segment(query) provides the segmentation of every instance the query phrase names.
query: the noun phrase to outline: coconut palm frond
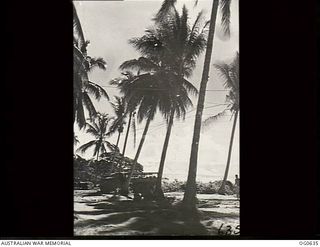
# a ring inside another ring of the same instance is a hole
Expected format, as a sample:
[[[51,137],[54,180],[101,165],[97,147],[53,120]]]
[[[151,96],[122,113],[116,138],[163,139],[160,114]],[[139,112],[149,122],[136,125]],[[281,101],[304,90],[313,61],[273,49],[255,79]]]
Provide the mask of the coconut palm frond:
[[[207,128],[208,127],[217,121],[217,120],[226,115],[228,109],[227,109],[223,110],[224,111],[218,113],[218,114],[211,116],[204,121],[203,122],[203,129],[206,130]]]
[[[130,83],[136,79],[136,77],[133,72],[129,71],[125,71],[121,73],[125,77],[120,77],[112,79],[109,83],[110,85],[114,85],[121,89],[122,88],[126,85],[130,84]]]
[[[111,104],[115,113],[119,118],[121,117],[125,114],[126,110],[125,102],[124,97],[115,96],[114,99],[115,97],[115,102],[111,102]]]
[[[217,63],[219,64],[214,64],[214,66],[219,72],[220,77],[225,80],[223,82],[223,83],[226,88],[231,89],[235,89],[235,85],[234,82],[230,76],[230,75],[232,72],[229,65],[225,63]]]
[[[240,78],[239,69],[239,52],[237,52],[234,59],[230,65],[232,73],[231,74],[232,79],[234,82],[234,86],[237,91],[239,91],[240,87],[239,89],[239,76]]]
[[[231,0],[220,0],[220,8],[222,15],[221,24],[223,28],[224,32],[224,34],[227,36],[225,37],[230,37],[230,20],[231,12],[230,10]]]
[[[102,95],[108,99],[109,99],[108,95],[104,89],[98,85],[94,83],[89,81],[88,74],[89,71],[96,67],[105,70],[106,68],[106,63],[102,57],[92,58],[87,55],[87,47],[90,42],[85,40],[82,29],[80,21],[77,14],[76,8],[73,3],[73,59],[74,63],[73,64],[74,78],[73,82],[74,88],[74,122],[75,120],[81,129],[86,125],[84,107],[88,110],[89,116],[91,120],[96,115],[96,111],[94,106],[88,94],[88,92],[94,95],[96,99],[100,99]]]
[[[92,140],[78,148],[77,151],[78,153],[78,151],[82,153],[82,154],[89,148],[96,144],[96,140]]]
[[[108,124],[110,120],[112,120],[112,118],[110,118],[108,114],[98,113],[97,113],[95,117],[91,121],[91,123],[86,123],[86,133],[88,133],[92,135],[95,139],[85,144],[78,149],[80,151],[83,153],[91,146],[95,146],[94,152],[93,154],[94,156],[98,156],[99,151],[104,152],[105,150],[104,144],[105,145],[107,145],[107,141],[105,140]]]
[[[165,20],[167,16],[175,10],[175,7],[174,7],[177,0],[164,0],[164,1],[161,6],[161,7],[154,18],[154,19],[156,22],[160,22]]]
[[[117,131],[121,133],[123,130],[123,126],[125,123],[124,118],[126,117],[122,116],[118,118],[115,118],[109,129],[109,132],[105,135],[109,136],[113,134]]]
[[[198,16],[189,34],[189,36],[187,44],[184,51],[185,55],[184,64],[185,62],[185,75],[187,78],[191,76],[194,69],[196,65],[196,60],[203,51],[205,50],[206,46],[206,26],[205,24],[201,31],[200,26],[202,22],[203,16],[203,12],[199,12]]]
[[[183,5],[182,12],[181,16],[177,19],[181,22],[180,23],[179,29],[180,33],[179,37],[182,47],[186,44],[188,38],[189,32],[188,20],[189,18],[188,10],[185,5]]]
[[[193,40],[194,37],[196,37],[197,32],[198,34],[199,24],[203,18],[204,13],[203,10],[199,12],[195,21],[192,27],[190,32],[190,36],[189,40]]]
[[[85,42],[85,41],[82,29],[79,18],[78,17],[77,12],[73,3],[73,29],[74,41],[79,49],[80,48],[81,48]]]
[[[189,42],[185,52],[186,53],[185,57],[185,61],[187,66],[191,66],[192,70],[195,68],[196,60],[197,57],[205,50],[206,46],[206,39],[204,35],[202,33],[201,35],[197,35],[193,40],[189,40]],[[188,77],[192,76],[190,75],[186,76]]]
[[[103,70],[106,70],[106,64],[107,64],[105,60],[103,58],[99,57],[100,58],[90,58],[89,62],[90,64],[90,72],[93,68],[97,67]]]
[[[199,33],[201,34],[205,34],[208,30],[210,22],[210,20],[206,21],[202,28],[201,32]]]
[[[125,99],[126,98],[122,97],[115,96],[115,102],[111,102],[111,105],[113,109],[116,116],[110,128],[109,127],[109,131],[107,134],[108,136],[116,132],[117,131],[120,133],[122,133],[125,123],[126,123],[125,120],[127,116],[128,110],[127,112]]]
[[[139,59],[134,59],[126,61],[125,62],[121,64],[119,68],[122,70],[137,70],[147,72],[152,71],[158,69],[158,66],[150,60],[144,57],[140,57]]]
[[[95,83],[90,81],[84,85],[84,89],[91,94],[98,100],[100,100],[102,96],[109,100],[109,97],[106,91],[102,87]]]
[[[97,112],[89,96],[86,92],[83,92],[83,103],[86,108],[88,111],[90,119],[94,118],[97,114]]]
[[[144,36],[130,39],[129,42],[137,51],[139,51],[142,56],[152,61],[157,64],[159,63],[161,59],[166,53],[165,53],[167,48],[165,45],[165,38],[166,38],[169,43],[170,41],[169,37],[168,39],[168,33],[162,33],[160,34],[158,29],[151,29],[153,28],[146,30],[146,34]]]
[[[117,87],[121,85],[121,84],[124,79],[125,78],[119,77],[117,78],[115,78],[109,81],[109,84],[112,85],[117,86]]]
[[[186,110],[188,108],[193,106],[193,104],[190,98],[186,95],[185,96],[179,97],[176,102],[176,106],[174,107],[176,115],[176,118],[179,119],[185,120]]]
[[[79,96],[77,101],[76,99],[76,104],[74,109],[76,118],[76,122],[77,122],[80,129],[81,129],[86,126],[86,121],[85,117],[84,110],[82,102],[82,96]]]
[[[122,74],[128,78],[126,79],[133,79],[135,76],[136,75],[132,72],[128,70],[121,73]],[[137,75],[139,75],[140,74],[138,70]]]
[[[99,135],[99,128],[98,130],[97,126],[94,126],[88,123],[86,123],[86,133],[92,134],[94,137],[99,137],[100,133]]]
[[[74,61],[77,65],[80,69],[81,67],[81,66],[84,60],[86,60],[86,57],[77,46],[74,45],[73,48],[73,55]]]
[[[214,67],[218,70],[220,75],[224,80],[224,87],[230,90],[226,96],[226,101],[228,104],[228,108],[226,109],[222,112],[214,116],[212,116],[207,119],[203,122],[203,126],[206,127],[210,125],[216,121],[216,119],[217,119],[225,114],[226,110],[230,110],[232,113],[231,119],[235,112],[239,110],[239,53],[237,52],[235,57],[231,63],[230,64],[222,63],[215,64]]]
[[[183,86],[187,91],[189,93],[192,95],[196,96],[197,94],[198,96],[198,90],[192,83],[185,79],[183,79],[182,82]]]
[[[106,97],[109,101],[109,97],[106,91],[100,86],[88,80],[87,71],[83,68],[78,69],[74,69],[75,74],[74,75],[74,113],[77,117],[75,119],[81,129],[85,124],[85,116],[83,108],[84,106],[88,110],[89,116],[92,119],[96,114],[96,110],[88,93],[93,94],[98,101],[102,96]]]
[[[214,64],[215,68],[219,70],[221,78],[223,78],[224,87],[230,90],[227,96],[226,97],[226,101],[230,103],[231,108],[230,109],[231,111],[235,111],[239,109],[239,101],[240,95],[239,97],[240,92],[239,83],[239,53],[237,52],[235,57],[231,63],[229,64],[224,63]]]
[[[119,152],[119,148],[115,145],[107,141],[105,141],[106,146],[111,150],[109,151],[115,152],[115,151]]]
[[[99,121],[96,120],[98,119],[101,117],[98,112],[95,118],[96,119],[89,119],[90,122],[91,120],[91,124],[89,124],[87,121],[87,125],[89,125],[93,126],[91,127],[96,130],[97,134],[93,136],[97,139],[99,139],[99,138],[103,132],[103,128],[102,123],[101,125]]]
[[[174,0],[169,8],[170,0],[163,3],[161,12],[166,15],[159,14],[161,21],[156,21],[154,26],[147,29],[142,37],[130,39],[129,43],[142,54],[142,57],[124,62],[119,68],[123,70],[136,71],[141,71],[145,73],[137,75],[133,78],[116,78],[111,83],[119,88],[121,92],[124,96],[130,112],[137,110],[137,121],[140,122],[146,119],[152,120],[155,114],[158,110],[168,122],[168,120],[174,107],[175,117],[184,119],[188,107],[192,106],[192,101],[187,94],[197,95],[198,89],[190,82],[184,78],[191,76],[196,64],[196,60],[205,49],[206,45],[206,35],[201,26],[203,19],[203,12],[199,12],[195,22],[190,28],[188,21],[189,17],[187,8],[183,6],[181,15],[178,13],[174,6]],[[131,126],[135,126],[134,119]]]

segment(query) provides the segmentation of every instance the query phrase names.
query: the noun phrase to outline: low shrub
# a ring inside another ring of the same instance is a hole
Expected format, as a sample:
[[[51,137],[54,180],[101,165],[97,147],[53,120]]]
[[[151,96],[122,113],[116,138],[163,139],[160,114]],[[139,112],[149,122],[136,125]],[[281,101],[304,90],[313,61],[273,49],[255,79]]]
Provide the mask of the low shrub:
[[[222,183],[222,179],[218,181],[211,181],[206,183],[204,182],[197,182],[197,193],[202,194],[213,194],[217,193]],[[164,193],[169,192],[184,192],[186,187],[186,182],[179,181],[176,179],[172,181],[164,180],[163,180],[162,184],[162,188]],[[225,189],[226,189],[226,194],[234,194],[234,188],[233,184],[229,181],[227,181]]]

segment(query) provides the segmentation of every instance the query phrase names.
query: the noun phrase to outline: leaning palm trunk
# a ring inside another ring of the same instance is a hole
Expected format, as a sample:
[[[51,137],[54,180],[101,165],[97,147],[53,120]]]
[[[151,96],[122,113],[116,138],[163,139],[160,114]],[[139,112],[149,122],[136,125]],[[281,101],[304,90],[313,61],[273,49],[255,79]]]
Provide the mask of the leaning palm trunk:
[[[225,191],[225,187],[228,175],[230,165],[232,149],[233,142],[235,131],[236,124],[238,116],[239,109],[238,111],[237,109],[235,113],[234,120],[231,134],[231,138],[230,141],[228,154],[227,163],[225,171],[223,180],[221,186],[218,191],[219,194],[223,194],[227,191]]]
[[[163,199],[164,197],[161,184],[162,180],[163,173],[166,155],[172,128],[173,124],[174,114],[174,108],[171,113],[169,121],[165,139],[161,156],[160,164],[159,165],[158,175],[156,184],[155,195],[157,198],[158,199]]]
[[[130,114],[128,124],[127,130],[124,143],[123,147],[122,156],[124,156],[126,148],[128,137],[130,129],[132,114],[131,112]]]
[[[205,98],[206,88],[209,74],[211,58],[215,28],[219,0],[214,0],[213,2],[210,23],[206,52],[205,56],[204,65],[200,87],[197,108],[196,112],[194,130],[191,151],[189,167],[187,183],[182,205],[188,210],[196,209],[196,180],[197,168],[198,150],[200,138],[201,124]]]
[[[99,159],[99,148],[97,152],[97,157],[96,158],[98,162]]]
[[[116,155],[115,150],[114,152],[111,159],[111,168],[109,174],[112,174],[114,170],[115,161],[115,157]],[[117,148],[119,148],[118,146],[120,138],[121,132],[118,131],[118,135],[116,145]]]
[[[117,148],[119,143],[121,132],[118,132],[118,135],[116,144]]]
[[[120,163],[121,164],[122,164],[122,160],[123,161],[126,148],[127,144],[128,137],[130,129],[132,115],[132,111],[129,116],[129,120],[126,134],[123,147],[122,155]],[[122,172],[122,170],[121,165],[120,165],[119,169],[121,169],[118,171]]]
[[[122,194],[125,195],[127,195],[129,191],[129,185],[131,181],[131,179],[135,170],[137,162],[138,159],[143,145],[146,137],[151,120],[151,119],[152,118],[148,117],[143,133],[143,134],[138,147],[137,152],[134,159],[131,171],[123,186],[122,190]]]

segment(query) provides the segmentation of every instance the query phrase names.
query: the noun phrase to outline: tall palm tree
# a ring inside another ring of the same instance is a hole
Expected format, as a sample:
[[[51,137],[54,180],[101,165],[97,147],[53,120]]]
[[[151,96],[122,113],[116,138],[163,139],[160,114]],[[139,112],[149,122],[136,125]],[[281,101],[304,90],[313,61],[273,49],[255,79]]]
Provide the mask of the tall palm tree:
[[[106,140],[108,131],[108,125],[111,119],[108,115],[109,114],[105,114],[97,113],[96,118],[90,123],[86,123],[86,133],[87,133],[91,134],[94,138],[94,140],[92,140],[78,148],[77,151],[84,153],[88,148],[93,147],[94,147],[94,151],[93,156],[97,156],[96,157],[97,162],[99,159],[99,154],[104,153],[106,152],[106,148],[110,149],[111,151],[115,151],[117,150],[116,146],[112,144]]]
[[[183,207],[188,211],[194,212],[196,209],[196,181],[197,169],[198,151],[200,139],[201,126],[206,90],[207,84],[209,76],[210,65],[213,47],[215,27],[216,25],[216,20],[219,4],[221,9],[222,17],[222,26],[224,29],[226,35],[229,36],[230,34],[229,23],[230,25],[230,8],[231,0],[213,0],[209,29],[208,39],[204,63],[203,71],[201,80],[198,100],[195,119],[190,159],[189,164],[189,168],[186,189],[183,200]]]
[[[86,125],[86,119],[83,106],[87,109],[90,118],[92,119],[97,113],[90,97],[89,98],[89,94],[92,94],[98,101],[103,96],[109,99],[108,95],[102,87],[95,83],[89,80],[88,73],[96,67],[105,70],[106,62],[101,58],[92,58],[87,55],[87,47],[90,42],[85,40],[80,22],[75,8],[73,4],[73,49],[74,53],[73,58],[74,58],[73,67],[73,81],[74,95],[73,99],[74,109],[74,121],[76,121],[81,129]]]
[[[87,73],[95,67],[103,68],[104,61],[100,58],[96,59],[87,58],[88,63],[84,63],[80,69],[74,77],[74,116],[74,120],[76,120],[79,125],[80,129],[85,126],[85,118],[84,107],[86,108],[89,114],[89,118],[93,118],[97,113],[89,94],[94,95],[95,99],[100,100],[102,96],[109,99],[107,92],[103,88],[97,84],[91,81],[89,81]]]
[[[216,64],[215,67],[220,73],[221,78],[224,80],[224,84],[225,88],[230,89],[230,90],[226,98],[228,105],[227,109],[220,113],[214,116],[210,117],[204,121],[204,126],[208,126],[215,122],[216,119],[228,110],[231,111],[232,115],[234,118],[229,146],[227,161],[226,167],[223,179],[221,186],[218,191],[219,194],[225,194],[225,187],[228,176],[229,169],[230,165],[233,141],[235,132],[235,129],[240,109],[240,101],[239,78],[239,53],[237,52],[235,57],[231,63],[229,64],[224,63]]]
[[[161,17],[162,10],[159,11],[155,19],[157,26],[157,38],[162,41],[162,45],[167,49],[169,61],[164,60],[181,79],[190,77],[192,72],[195,67],[196,61],[199,55],[204,51],[206,42],[207,21],[202,28],[201,24],[203,17],[203,13],[201,10],[191,28],[188,24],[188,11],[184,5],[180,16],[173,4],[168,11],[165,17]],[[172,106],[168,122],[168,126],[162,152],[160,161],[157,181],[156,186],[156,196],[159,198],[164,198],[161,186],[161,182],[163,174],[165,160],[175,113],[176,109],[174,103]],[[175,86],[180,87],[180,90],[184,90],[184,85],[180,82],[176,82]],[[172,98],[172,102],[175,102],[177,98]],[[196,96],[197,90],[192,90]],[[165,7],[166,0],[163,5]],[[174,63],[172,67],[172,63],[172,59]]]
[[[111,102],[111,105],[113,109],[116,116],[113,121],[108,133],[107,134],[108,136],[114,134],[112,133],[118,132],[118,135],[116,143],[117,150],[118,150],[120,154],[119,145],[119,143],[120,137],[124,129],[124,125],[126,124],[126,104],[124,98],[122,97],[115,96],[115,102]],[[114,169],[115,163],[115,157],[117,152],[114,152],[111,161],[112,167],[111,165],[110,173],[112,173]]]
[[[136,142],[136,130],[135,117],[135,113],[134,109],[129,109],[131,110],[130,112],[126,104],[124,115],[127,117],[128,113],[129,115],[129,117],[127,129],[123,146],[122,153],[123,157],[125,154],[125,152],[127,144],[130,128],[132,129],[134,138],[134,146]],[[122,72],[123,77],[119,77],[112,80],[110,82],[111,85],[114,85],[120,88],[122,87],[120,86],[127,83],[131,83],[131,81],[135,80],[136,77],[135,76],[132,72],[128,71],[124,71],[126,72]],[[138,76],[139,74],[139,70],[137,74]],[[128,82],[123,82],[126,81]],[[123,99],[125,102],[124,98]]]
[[[126,124],[126,105],[125,101],[123,97],[115,96],[115,102],[111,102],[112,107],[116,116],[110,128],[109,133],[111,134],[117,131],[118,133],[118,135],[116,145],[118,148],[120,137],[124,129],[124,125]]]
[[[130,42],[143,56],[138,59],[135,59],[124,62],[120,67],[122,69],[134,69],[150,73],[151,77],[160,82],[162,86],[166,85],[167,89],[162,89],[159,97],[168,99],[164,107],[159,109],[167,121],[168,125],[166,136],[163,147],[159,167],[156,191],[158,198],[163,198],[163,193],[161,187],[161,182],[164,168],[164,164],[174,118],[184,118],[185,113],[187,108],[192,105],[191,101],[188,96],[188,93],[197,94],[197,89],[189,82],[185,78],[191,77],[197,58],[205,48],[206,24],[202,27],[200,26],[203,18],[203,12],[199,13],[192,27],[188,26],[188,11],[184,5],[181,16],[174,7],[173,12],[167,15],[164,21],[156,21],[154,26],[147,29],[145,33],[142,37],[131,39]],[[160,90],[155,88],[148,88],[154,90]]]
[[[135,111],[129,113],[129,117],[127,129],[124,142],[122,152],[123,157],[125,154],[127,143],[129,133],[130,129],[131,128],[133,132],[134,142],[134,146],[135,148],[136,140],[136,126],[135,115]]]
[[[173,79],[177,79],[177,75],[172,75],[171,80],[169,73],[162,70],[160,70],[153,73],[146,73],[135,76],[135,79],[130,81],[126,80],[121,81],[118,85],[125,98],[129,112],[136,110],[137,119],[139,123],[146,119],[146,123],[134,160],[135,164],[136,163],[140,155],[150,124],[154,117],[158,109],[165,117],[167,119],[170,113],[172,105],[171,101],[173,97],[177,98],[176,103],[176,113],[178,117],[185,115],[186,110],[184,106],[188,106],[192,104],[191,100],[187,96],[187,90],[179,90],[174,86]],[[135,168],[134,164],[123,189],[123,193],[128,193],[128,188]],[[127,63],[126,62],[121,65],[123,69],[127,68]],[[182,97],[176,97],[179,93]],[[152,62],[147,59],[144,61]]]

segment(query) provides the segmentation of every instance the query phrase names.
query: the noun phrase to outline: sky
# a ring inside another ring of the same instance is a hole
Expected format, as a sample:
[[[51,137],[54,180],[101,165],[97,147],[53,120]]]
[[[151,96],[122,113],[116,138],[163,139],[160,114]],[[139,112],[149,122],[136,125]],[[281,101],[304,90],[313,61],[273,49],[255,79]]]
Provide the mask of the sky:
[[[121,76],[121,72],[118,68],[122,62],[140,57],[139,53],[127,43],[130,38],[142,36],[146,28],[152,25],[151,20],[162,4],[162,0],[126,0],[124,1],[78,1],[74,2],[83,30],[85,39],[90,41],[88,48],[88,54],[92,57],[102,57],[107,63],[107,70],[103,71],[98,69],[91,72],[88,77],[93,81],[104,87],[112,100],[115,95],[120,95],[117,89],[109,85],[109,80]],[[197,180],[205,182],[222,179],[225,169],[233,121],[229,112],[226,116],[222,117],[209,127],[202,130],[200,140],[198,162]],[[193,132],[194,120],[196,110],[197,98],[193,97],[193,107],[188,108],[185,121],[175,121],[173,126],[165,163],[164,176],[169,179],[177,178],[178,180],[185,181],[187,177]],[[218,62],[230,62],[239,48],[238,0],[233,0],[231,6],[231,38],[225,39],[220,24],[221,16],[218,15],[211,65]],[[143,165],[145,171],[157,172],[166,131],[166,125],[162,115],[158,114],[151,124],[143,147],[138,162]],[[215,68],[211,66],[207,88],[203,120],[224,110],[225,97],[227,93],[224,89],[222,81]],[[189,11],[189,22],[191,26],[199,11],[204,10],[206,21],[210,16],[212,1],[200,0],[195,8],[194,1],[177,0],[176,7],[180,12],[184,3]],[[239,174],[239,122],[238,120],[235,134],[229,174],[228,178],[233,182],[235,174]],[[204,53],[199,58],[192,77],[188,80],[199,89],[204,58]],[[98,111],[113,115],[112,109],[109,102],[105,99],[93,102]],[[92,137],[75,126],[75,135],[77,135],[81,145],[91,140]],[[126,156],[133,158],[136,150],[133,144],[133,135],[129,135]],[[145,122],[143,122],[137,126],[137,147],[141,137]],[[79,155],[86,158],[91,158],[93,154],[93,149],[88,149],[87,153]],[[109,138],[111,143],[116,143],[117,134]],[[120,149],[122,149],[124,134],[120,139]]]

